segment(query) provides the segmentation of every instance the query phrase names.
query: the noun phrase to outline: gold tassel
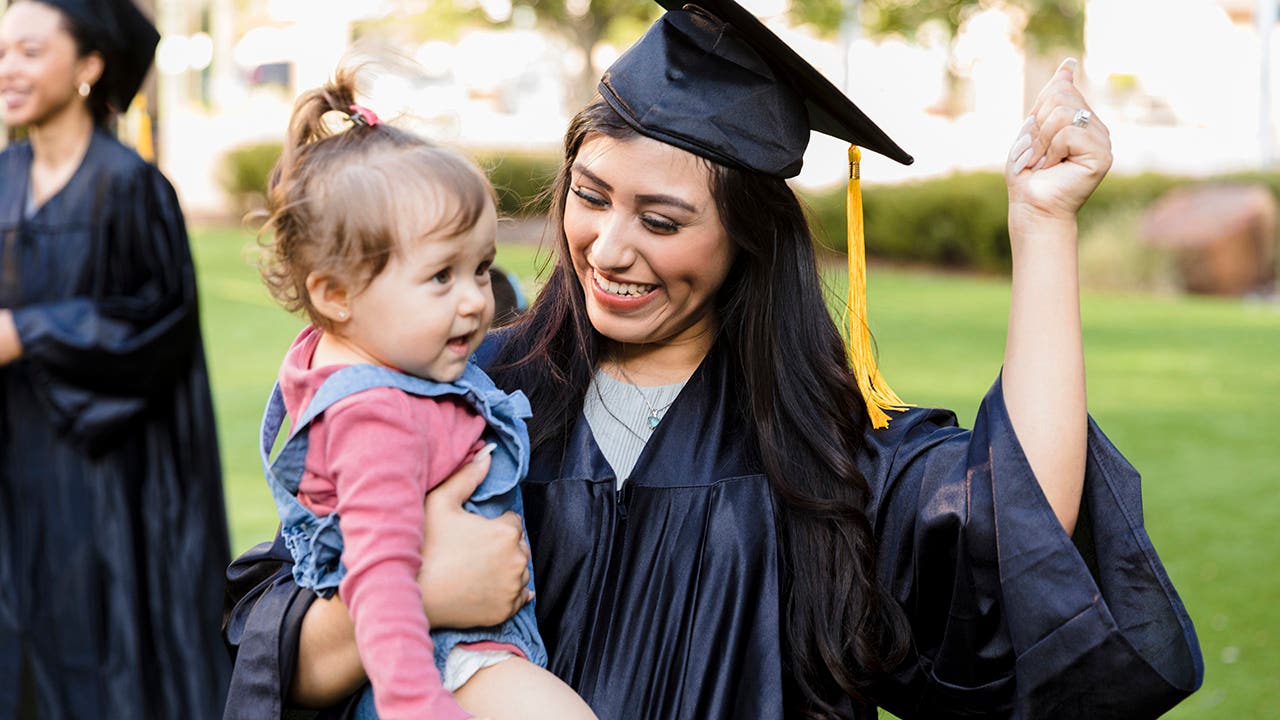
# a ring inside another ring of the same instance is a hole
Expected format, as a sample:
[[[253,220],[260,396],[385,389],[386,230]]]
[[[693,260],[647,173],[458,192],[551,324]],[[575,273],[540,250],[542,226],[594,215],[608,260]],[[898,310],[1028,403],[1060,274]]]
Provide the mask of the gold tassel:
[[[847,197],[848,239],[847,249],[849,282],[848,287],[848,310],[847,314],[849,353],[858,388],[864,400],[872,425],[878,429],[887,427],[890,419],[887,410],[905,408],[906,404],[890,388],[878,369],[873,352],[867,318],[865,246],[860,178],[860,149],[852,144],[848,151],[850,175]]]
[[[155,154],[153,145],[151,120],[145,93],[140,93],[135,98],[134,105],[138,114],[136,150],[141,158],[149,162],[155,162]]]

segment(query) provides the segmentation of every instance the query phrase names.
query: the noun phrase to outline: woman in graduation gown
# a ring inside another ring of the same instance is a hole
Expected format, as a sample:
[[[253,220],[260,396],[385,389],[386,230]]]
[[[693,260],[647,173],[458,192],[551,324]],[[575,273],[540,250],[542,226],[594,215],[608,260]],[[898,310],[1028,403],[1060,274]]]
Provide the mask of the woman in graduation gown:
[[[827,313],[804,215],[783,179],[796,175],[811,127],[908,163],[909,156],[753,17],[729,1],[671,10],[604,75],[599,98],[570,124],[551,220],[560,229],[557,262],[544,289],[522,321],[492,338],[477,358],[501,386],[530,395],[534,456],[524,490],[540,623],[554,671],[582,695],[601,718],[873,718],[876,703],[904,717],[1136,718],[1159,715],[1200,685],[1203,665],[1192,626],[1143,528],[1138,474],[1086,416],[1075,257],[1075,213],[1110,166],[1108,133],[1075,88],[1071,63],[1059,70],[1016,139],[1007,167],[1014,262],[1013,301],[1004,366],[967,432],[949,412],[901,407],[873,367],[861,314],[855,312],[851,353]],[[231,566],[227,638],[238,653],[226,717],[275,718],[290,701],[338,715],[362,678],[344,607],[293,587],[279,542],[257,547]],[[465,524],[479,522],[439,508],[466,494],[444,486],[428,497],[424,566],[450,569],[422,580],[429,615],[480,623],[504,617],[488,607],[522,600],[486,563],[520,551]]]
[[[10,4],[0,24],[0,95],[5,125],[25,128],[28,139],[0,152],[0,679],[0,717],[79,718],[209,718],[220,712],[230,671],[218,632],[223,584],[220,569],[229,555],[213,414],[200,336],[194,273],[181,211],[169,182],[104,129],[113,111],[125,108],[147,72],[159,35],[129,0],[22,0]]]

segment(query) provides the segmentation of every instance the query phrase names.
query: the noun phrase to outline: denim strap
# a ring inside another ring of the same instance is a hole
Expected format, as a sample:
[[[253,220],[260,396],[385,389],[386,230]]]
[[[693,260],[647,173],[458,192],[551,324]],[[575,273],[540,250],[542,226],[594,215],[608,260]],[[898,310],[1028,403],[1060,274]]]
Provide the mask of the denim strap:
[[[413,395],[425,397],[456,396],[466,401],[488,424],[488,437],[496,442],[489,473],[464,506],[470,511],[491,517],[514,508],[484,501],[508,494],[527,472],[529,451],[527,431],[523,420],[531,415],[527,398],[519,392],[508,394],[499,389],[479,367],[470,362],[455,382],[443,383],[409,375],[384,367],[366,364],[346,366],[327,377],[300,415],[274,461],[270,457],[287,413],[279,383],[274,386],[263,417],[260,434],[260,454],[264,473],[281,521],[281,536],[295,559],[294,574],[298,583],[325,593],[336,588],[344,572],[339,561],[343,546],[337,512],[320,517],[300,502],[296,495],[304,472],[308,443],[308,429],[314,420],[340,400],[377,387],[392,387]]]

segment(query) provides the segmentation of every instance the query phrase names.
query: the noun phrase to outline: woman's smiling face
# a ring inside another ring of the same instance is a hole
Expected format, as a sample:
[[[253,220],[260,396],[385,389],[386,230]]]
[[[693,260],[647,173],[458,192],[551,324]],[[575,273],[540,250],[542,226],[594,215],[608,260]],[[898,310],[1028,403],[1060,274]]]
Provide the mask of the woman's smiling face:
[[[74,38],[66,31],[64,18],[58,10],[39,2],[21,2],[11,5],[0,20],[0,118],[9,126],[39,125],[76,102],[76,88],[81,82],[96,83],[101,71],[101,62],[95,53],[83,58],[78,57]]]
[[[711,190],[710,171],[705,161],[685,151],[643,136],[619,140],[596,134],[585,139],[572,166],[563,224],[574,270],[583,288],[589,318],[594,328],[610,341],[632,345],[710,343],[716,328],[714,300],[732,265],[735,250],[724,229]]]

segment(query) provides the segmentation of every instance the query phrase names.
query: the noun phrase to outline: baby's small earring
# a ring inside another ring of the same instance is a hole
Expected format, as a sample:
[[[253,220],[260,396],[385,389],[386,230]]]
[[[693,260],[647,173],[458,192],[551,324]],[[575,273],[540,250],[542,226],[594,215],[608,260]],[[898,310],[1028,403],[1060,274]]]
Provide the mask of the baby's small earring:
[[[344,322],[347,318],[347,312],[344,310],[340,311],[339,311],[337,315],[339,320],[344,320]]]

